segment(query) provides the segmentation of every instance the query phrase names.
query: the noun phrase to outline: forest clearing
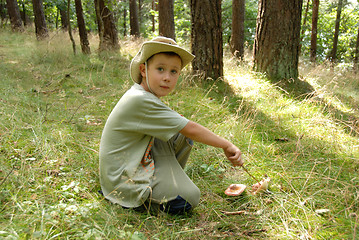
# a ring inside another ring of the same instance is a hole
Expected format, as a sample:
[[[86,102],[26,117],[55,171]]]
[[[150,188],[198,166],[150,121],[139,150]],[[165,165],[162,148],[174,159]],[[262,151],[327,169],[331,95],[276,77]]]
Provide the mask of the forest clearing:
[[[244,154],[247,168],[258,180],[268,175],[271,179],[268,191],[262,194],[251,195],[250,186],[256,182],[240,168],[232,167],[219,150],[200,144],[195,145],[186,172],[201,190],[201,203],[191,214],[185,216],[153,215],[135,212],[109,203],[99,194],[98,159],[99,142],[104,124],[110,112],[120,97],[132,84],[129,75],[128,66],[139,47],[141,41],[121,40],[121,52],[84,55],[74,55],[67,35],[61,32],[51,33],[50,39],[45,42],[37,41],[33,33],[13,33],[5,29],[0,29],[1,124],[0,129],[1,152],[0,181],[0,238],[5,239],[358,239],[359,157],[359,78],[352,71],[339,66],[333,70],[325,64],[314,66],[301,61],[299,66],[300,78],[306,81],[316,90],[314,97],[293,97],[267,81],[264,75],[253,72],[249,63],[238,63],[226,49],[224,56],[224,78],[214,81],[207,81],[185,72],[174,93],[162,100],[178,112],[236,143]],[[231,197],[224,194],[225,189],[232,183],[244,184],[248,186],[243,195]],[[98,38],[90,36],[91,45],[96,45]]]

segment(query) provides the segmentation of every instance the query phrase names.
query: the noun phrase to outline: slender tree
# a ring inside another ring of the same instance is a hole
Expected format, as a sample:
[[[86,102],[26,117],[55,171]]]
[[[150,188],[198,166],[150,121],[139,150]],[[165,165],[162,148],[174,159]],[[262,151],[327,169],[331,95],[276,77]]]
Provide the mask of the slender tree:
[[[42,40],[48,38],[49,36],[46,23],[42,0],[32,0],[33,6],[33,10],[35,18],[35,26],[36,36],[38,40]]]
[[[127,10],[125,7],[123,10],[123,36],[127,36]]]
[[[140,33],[138,17],[138,12],[136,0],[129,0],[130,12],[130,35],[136,37],[140,37]]]
[[[335,27],[335,31],[333,41],[333,47],[330,56],[330,61],[333,63],[335,63],[337,59],[337,48],[338,44],[339,30],[340,25],[341,15],[343,4],[343,0],[338,0],[337,14],[336,18]]]
[[[142,7],[142,0],[138,0],[138,14],[139,28],[141,31],[142,21],[143,21],[142,17],[143,13],[142,10],[143,12]]]
[[[358,32],[357,37],[355,50],[354,65],[354,71],[357,73],[359,69],[358,63],[359,55],[359,26],[358,28]]]
[[[284,89],[294,94],[299,94],[312,92],[312,88],[306,83],[298,79],[298,74],[299,47],[302,7],[302,0],[259,0],[258,13],[255,39],[254,46],[254,67],[255,71],[266,73],[268,79],[277,84]]]
[[[311,39],[310,56],[310,60],[313,64],[314,63],[316,62],[317,44],[317,28],[318,20],[319,4],[319,0],[313,0],[312,17],[312,22]]]
[[[221,0],[191,0],[191,9],[192,29],[191,34],[192,52],[196,57],[192,62],[193,71],[203,74],[205,78],[209,78],[216,79],[223,76],[223,46],[222,33],[221,10]]]
[[[83,15],[83,11],[82,4],[81,0],[75,0],[75,4],[77,20],[79,31],[80,41],[82,52],[82,53],[86,54],[90,54],[91,52],[89,44],[87,32],[85,23]]]
[[[7,22],[7,14],[6,7],[6,3],[2,3],[4,2],[1,0],[0,1],[0,10],[1,26],[3,25],[6,20]]]
[[[17,1],[18,0],[6,0],[8,13],[10,19],[11,25],[13,31],[20,31],[20,32],[24,31],[23,23],[22,22],[19,7]]]
[[[21,1],[21,5],[22,11],[20,12],[21,16],[24,26],[27,26],[29,21],[29,17],[27,16],[27,12],[26,8],[25,1]]]
[[[71,26],[70,21],[67,22],[69,23],[67,27],[67,28],[71,42],[72,42],[73,52],[75,56],[76,54],[76,44],[72,34],[72,30]],[[70,18],[70,12],[71,0],[67,0],[67,12],[66,10],[67,16],[68,21]]]
[[[158,4],[159,16],[159,35],[175,39],[175,34],[174,13],[174,1],[172,0],[159,0]]]
[[[68,3],[65,1],[61,1],[57,6],[60,12],[61,20],[61,29],[64,31],[68,31],[69,24],[70,24],[69,20],[68,7],[67,8]]]
[[[237,58],[243,60],[244,54],[244,31],[245,9],[245,0],[232,0],[232,32],[230,44],[230,48],[233,55]]]
[[[152,0],[152,12],[151,16],[152,26],[152,32],[155,32],[156,27],[154,26],[156,25],[155,16],[154,12],[157,11],[157,2],[156,0]]]
[[[310,0],[307,0],[306,8],[305,11],[303,19],[303,23],[301,29],[300,45],[299,50],[299,55],[301,55],[301,51],[303,38],[305,33],[307,21],[307,18],[309,10]]]
[[[120,47],[118,40],[118,36],[116,24],[115,25],[113,14],[110,10],[105,4],[104,0],[94,0],[96,13],[96,16],[98,24],[100,40],[99,47],[100,52],[106,50],[118,50]]]

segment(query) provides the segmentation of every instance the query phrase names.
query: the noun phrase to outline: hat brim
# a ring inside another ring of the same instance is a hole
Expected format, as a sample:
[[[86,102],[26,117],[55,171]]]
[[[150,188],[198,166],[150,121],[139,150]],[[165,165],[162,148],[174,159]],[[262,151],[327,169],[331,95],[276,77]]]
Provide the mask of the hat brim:
[[[149,42],[144,42],[142,46],[140,51],[138,53],[133,59],[130,65],[130,71],[131,79],[135,82],[139,84],[141,81],[140,74],[140,70],[139,66],[144,63],[152,56],[159,53],[164,52],[173,52],[177,54],[178,54],[182,61],[182,68],[183,68],[194,59],[195,56],[186,50],[182,48],[177,45],[172,45],[167,43],[152,41],[147,41]]]

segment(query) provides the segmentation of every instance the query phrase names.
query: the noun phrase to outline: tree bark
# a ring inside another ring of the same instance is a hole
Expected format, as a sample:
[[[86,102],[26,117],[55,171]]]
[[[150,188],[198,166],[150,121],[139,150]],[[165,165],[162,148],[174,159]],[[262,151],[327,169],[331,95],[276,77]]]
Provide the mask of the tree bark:
[[[138,11],[137,7],[136,0],[129,0],[130,10],[130,35],[136,37],[140,37],[139,23],[138,18]]]
[[[307,0],[307,2],[306,7],[303,19],[303,23],[301,29],[300,45],[299,48],[299,55],[301,55],[302,45],[303,38],[305,33],[305,29],[307,21],[308,12],[309,10],[310,0]]]
[[[258,11],[255,42],[254,43],[254,70],[260,72],[265,73],[270,81],[278,85],[283,89],[294,94],[312,93],[313,89],[309,84],[298,79],[298,71],[299,49],[302,6],[302,0],[259,0]]]
[[[6,0],[8,13],[10,19],[11,25],[12,30],[21,32],[25,30],[24,29],[21,18],[19,7],[17,1],[18,0]]]
[[[230,48],[233,55],[237,58],[241,60],[243,60],[244,54],[244,31],[245,9],[245,0],[232,0],[232,34],[230,44]]]
[[[223,43],[222,34],[221,11],[221,0],[191,0],[191,9],[192,29],[191,33],[192,53],[196,56],[192,63],[193,71],[202,74],[206,78],[216,79],[223,76]]]
[[[155,15],[153,14],[151,15],[152,27],[152,32],[155,32],[156,27],[155,24],[156,26]],[[155,11],[157,10],[157,5],[156,0],[152,0],[152,10]]]
[[[175,40],[175,34],[174,13],[174,4],[173,0],[159,0],[158,6],[159,14],[159,35],[171,38]]]
[[[319,4],[319,0],[313,0],[312,19],[312,23],[311,38],[310,57],[310,61],[313,63],[317,62],[316,61],[317,43],[317,26],[318,20]]]
[[[138,0],[138,14],[139,28],[141,31],[142,21],[142,13],[143,15],[142,10],[142,0]]]
[[[127,10],[125,7],[123,10],[123,36],[126,37],[127,35]]]
[[[355,50],[354,65],[354,69],[355,73],[357,73],[359,69],[358,63],[359,55],[359,26],[358,28],[358,33],[357,37]]]
[[[46,24],[45,16],[43,8],[42,0],[32,0],[33,6],[33,10],[35,18],[35,26],[36,36],[38,40],[43,40],[49,37],[49,36]]]
[[[83,11],[82,4],[81,0],[75,0],[75,4],[77,20],[79,31],[80,41],[82,52],[82,53],[86,54],[90,54],[91,52],[89,44],[87,32],[85,23],[83,15]]]
[[[69,24],[68,24],[67,28],[71,42],[72,42],[73,52],[75,56],[76,54],[76,44],[72,34],[72,30],[70,22],[68,21]],[[69,21],[70,17],[70,12],[71,0],[67,0],[67,18]]]
[[[335,63],[337,59],[337,49],[339,33],[340,23],[341,17],[341,13],[343,5],[343,0],[339,0],[338,2],[337,13],[335,25],[335,31],[333,41],[333,46],[330,57],[330,61],[333,63]]]
[[[118,35],[116,25],[114,21],[114,19],[113,14],[105,4],[104,0],[95,0],[95,7],[97,20],[98,24],[100,39],[99,50],[100,52],[106,50],[117,50],[120,48],[118,40]]]
[[[62,3],[58,5],[58,7],[60,12],[61,20],[61,29],[64,31],[68,31],[69,23],[67,3],[66,5],[65,2],[60,2]]]

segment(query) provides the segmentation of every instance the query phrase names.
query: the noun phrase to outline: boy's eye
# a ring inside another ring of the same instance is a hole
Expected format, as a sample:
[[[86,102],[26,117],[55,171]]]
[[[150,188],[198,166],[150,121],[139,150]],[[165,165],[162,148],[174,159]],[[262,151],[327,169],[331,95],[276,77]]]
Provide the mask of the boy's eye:
[[[158,71],[162,71],[161,72],[165,70],[161,67],[160,68],[159,66]]]
[[[177,74],[177,70],[173,70],[171,71],[173,74]]]

